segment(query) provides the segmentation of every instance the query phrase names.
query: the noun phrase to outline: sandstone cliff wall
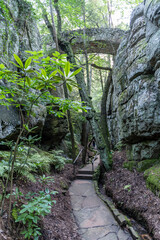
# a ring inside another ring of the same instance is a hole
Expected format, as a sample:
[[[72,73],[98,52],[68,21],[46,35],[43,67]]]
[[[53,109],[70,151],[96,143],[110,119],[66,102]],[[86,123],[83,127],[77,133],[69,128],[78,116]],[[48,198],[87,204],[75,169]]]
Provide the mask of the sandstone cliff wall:
[[[111,138],[113,145],[121,142],[127,145],[129,160],[139,160],[155,158],[160,158],[160,1],[156,0],[146,0],[133,11],[130,23],[130,30],[121,43],[116,56],[113,74],[113,80],[114,90],[109,93],[107,109],[112,109],[109,112],[108,121]]]

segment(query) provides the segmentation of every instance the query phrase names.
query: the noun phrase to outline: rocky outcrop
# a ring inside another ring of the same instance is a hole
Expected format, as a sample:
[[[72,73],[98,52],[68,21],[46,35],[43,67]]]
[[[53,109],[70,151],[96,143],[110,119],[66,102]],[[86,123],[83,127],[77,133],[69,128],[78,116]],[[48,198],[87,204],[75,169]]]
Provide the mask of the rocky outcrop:
[[[113,28],[92,28],[88,29],[88,27],[85,32],[86,36],[87,44],[87,52],[90,53],[101,53],[115,55],[119,46],[120,43],[125,34],[124,30]],[[73,38],[72,43],[72,48],[75,54],[76,53],[80,53],[85,49],[84,44],[84,31],[83,29],[81,30],[76,30],[72,31],[64,32],[62,37],[69,40]]]
[[[135,9],[132,14],[130,24],[130,30],[121,43],[116,56],[113,74],[113,79],[114,91],[110,93],[108,100],[109,104],[106,108],[110,109],[108,118],[108,122],[111,135],[112,143],[116,144],[118,143],[122,143],[126,145],[128,150],[128,156],[130,160],[139,160],[155,158],[160,158],[160,2],[156,0],[146,0]]]
[[[37,51],[41,49],[41,40],[38,28],[32,12],[31,9],[31,5],[23,0],[11,0],[7,1],[2,1],[1,5],[0,6],[0,56],[1,54],[0,61],[2,62],[7,66],[9,65],[9,61],[13,60],[13,55],[14,53],[19,55],[19,54],[25,58],[24,53],[25,50],[30,50]]]
[[[13,54],[21,55],[21,58],[25,60],[25,50],[30,50],[37,51],[41,49],[41,41],[39,32],[33,15],[31,11],[31,5],[22,0],[21,1],[17,0],[10,0],[1,4],[0,7],[0,62],[4,64],[7,68],[14,68],[10,61],[13,61]],[[13,139],[16,137],[19,131],[18,128],[20,125],[20,118],[18,110],[14,107],[11,106],[8,108],[4,106],[0,106],[0,140]],[[45,118],[44,114],[44,108],[41,113],[37,114],[37,111],[34,107],[33,111],[36,117],[31,117],[31,126],[38,126],[37,131],[43,126]],[[4,85],[8,83],[5,81],[1,80],[0,84]]]
[[[1,1],[0,6],[0,63],[2,63],[9,68],[14,68],[10,61],[14,61],[13,56],[14,53],[20,56],[24,61],[26,58],[25,50],[37,51],[41,50],[41,38],[37,26],[36,21],[31,10],[31,5],[24,0],[10,0],[8,1]],[[50,145],[49,139],[52,139],[52,148],[53,146],[53,142],[58,142],[65,136],[67,123],[66,119],[60,120],[57,127],[58,118],[52,116],[49,118],[52,124],[48,124],[48,120],[46,108],[43,104],[38,106],[33,106],[32,113],[30,117],[30,128],[36,127],[33,132],[33,134],[41,135],[44,125],[47,132],[47,139],[45,138]],[[9,140],[16,139],[17,135],[19,131],[20,122],[20,118],[18,110],[15,107],[11,106],[9,108],[0,105],[0,141],[5,140]],[[4,85],[8,83],[4,80],[0,80],[0,85]],[[46,140],[42,139],[43,143]],[[61,133],[57,134],[59,130]],[[42,135],[45,136],[45,134]]]
[[[52,115],[48,114],[46,118],[44,127],[42,133],[42,142],[41,142],[43,149],[48,150],[53,149],[54,147],[59,145],[64,138],[68,132],[68,127],[67,120],[65,116],[63,118],[59,118]]]
[[[86,36],[87,48],[87,52],[90,53],[98,53],[116,55],[117,50],[122,39],[125,35],[125,33],[123,30],[114,28],[87,28],[85,31]],[[84,44],[84,30],[82,29],[78,29],[80,30],[75,30],[71,31],[63,32],[61,38],[72,42],[72,48],[74,53],[76,54],[83,53],[84,49],[85,49]],[[51,53],[53,52],[56,47],[55,44],[51,38],[51,37],[47,35],[48,36],[43,36],[43,40],[47,43],[47,50]]]

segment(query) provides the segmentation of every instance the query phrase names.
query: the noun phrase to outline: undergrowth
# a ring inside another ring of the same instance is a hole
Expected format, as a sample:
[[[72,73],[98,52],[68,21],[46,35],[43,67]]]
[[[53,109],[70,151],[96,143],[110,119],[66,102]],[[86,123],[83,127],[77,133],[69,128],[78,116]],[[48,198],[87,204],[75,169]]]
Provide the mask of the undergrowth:
[[[63,152],[64,151],[58,150],[53,150],[50,152],[46,152],[41,150],[37,148],[31,148],[28,157],[27,161],[26,159],[26,155],[28,151],[28,147],[24,146],[25,147],[20,147],[14,167],[14,172],[15,178],[22,177],[24,177],[31,181],[35,182],[36,180],[35,175],[37,174],[42,175],[45,173],[49,173],[52,167],[58,171],[62,170],[67,160],[66,158],[62,156]],[[0,151],[0,160],[1,158],[0,165],[0,172],[1,182],[5,181],[7,177],[8,168],[10,168],[10,161],[9,163],[10,156],[10,152],[6,151]]]

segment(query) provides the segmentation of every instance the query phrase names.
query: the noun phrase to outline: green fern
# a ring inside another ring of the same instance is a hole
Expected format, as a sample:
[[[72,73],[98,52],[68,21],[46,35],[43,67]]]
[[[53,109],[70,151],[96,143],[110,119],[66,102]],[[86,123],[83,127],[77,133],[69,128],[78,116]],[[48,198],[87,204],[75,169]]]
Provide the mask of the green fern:
[[[50,152],[46,152],[41,150],[37,148],[32,148],[29,155],[27,160],[26,161],[26,157],[28,150],[29,149],[25,146],[23,147],[19,147],[19,149],[16,162],[15,161],[14,170],[15,176],[22,176],[26,178],[31,181],[35,182],[36,181],[35,176],[35,174],[40,174],[49,173],[52,165],[56,168],[55,169],[59,171],[63,169],[67,160],[66,158],[61,155],[63,155],[63,151],[59,150],[53,150]],[[9,165],[10,152],[5,151],[1,151],[0,153],[0,157],[4,159],[0,161],[0,177],[5,178],[7,177],[8,171],[8,163]]]

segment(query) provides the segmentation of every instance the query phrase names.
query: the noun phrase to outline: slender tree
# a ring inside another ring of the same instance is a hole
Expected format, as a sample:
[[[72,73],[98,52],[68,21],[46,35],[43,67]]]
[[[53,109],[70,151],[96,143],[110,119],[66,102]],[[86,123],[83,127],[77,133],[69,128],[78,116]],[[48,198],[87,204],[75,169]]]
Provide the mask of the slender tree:
[[[54,18],[53,13],[53,9],[52,0],[49,0],[50,13],[51,17],[51,23],[49,20],[47,12],[44,6],[40,0],[37,0],[40,5],[41,8],[43,13],[43,17],[47,27],[49,30],[53,40],[56,45],[56,50],[59,51],[58,35],[59,36],[61,35],[61,17],[59,8],[58,4],[58,0],[54,0],[54,6],[57,14],[58,24],[58,28],[56,32],[56,30]],[[72,158],[74,161],[76,154],[75,145],[74,132],[73,127],[70,110],[67,110],[67,116],[69,129],[71,137],[72,151]],[[69,99],[68,91],[66,83],[66,81],[64,81],[63,84],[64,95],[66,99]],[[58,34],[57,33],[58,31]]]

